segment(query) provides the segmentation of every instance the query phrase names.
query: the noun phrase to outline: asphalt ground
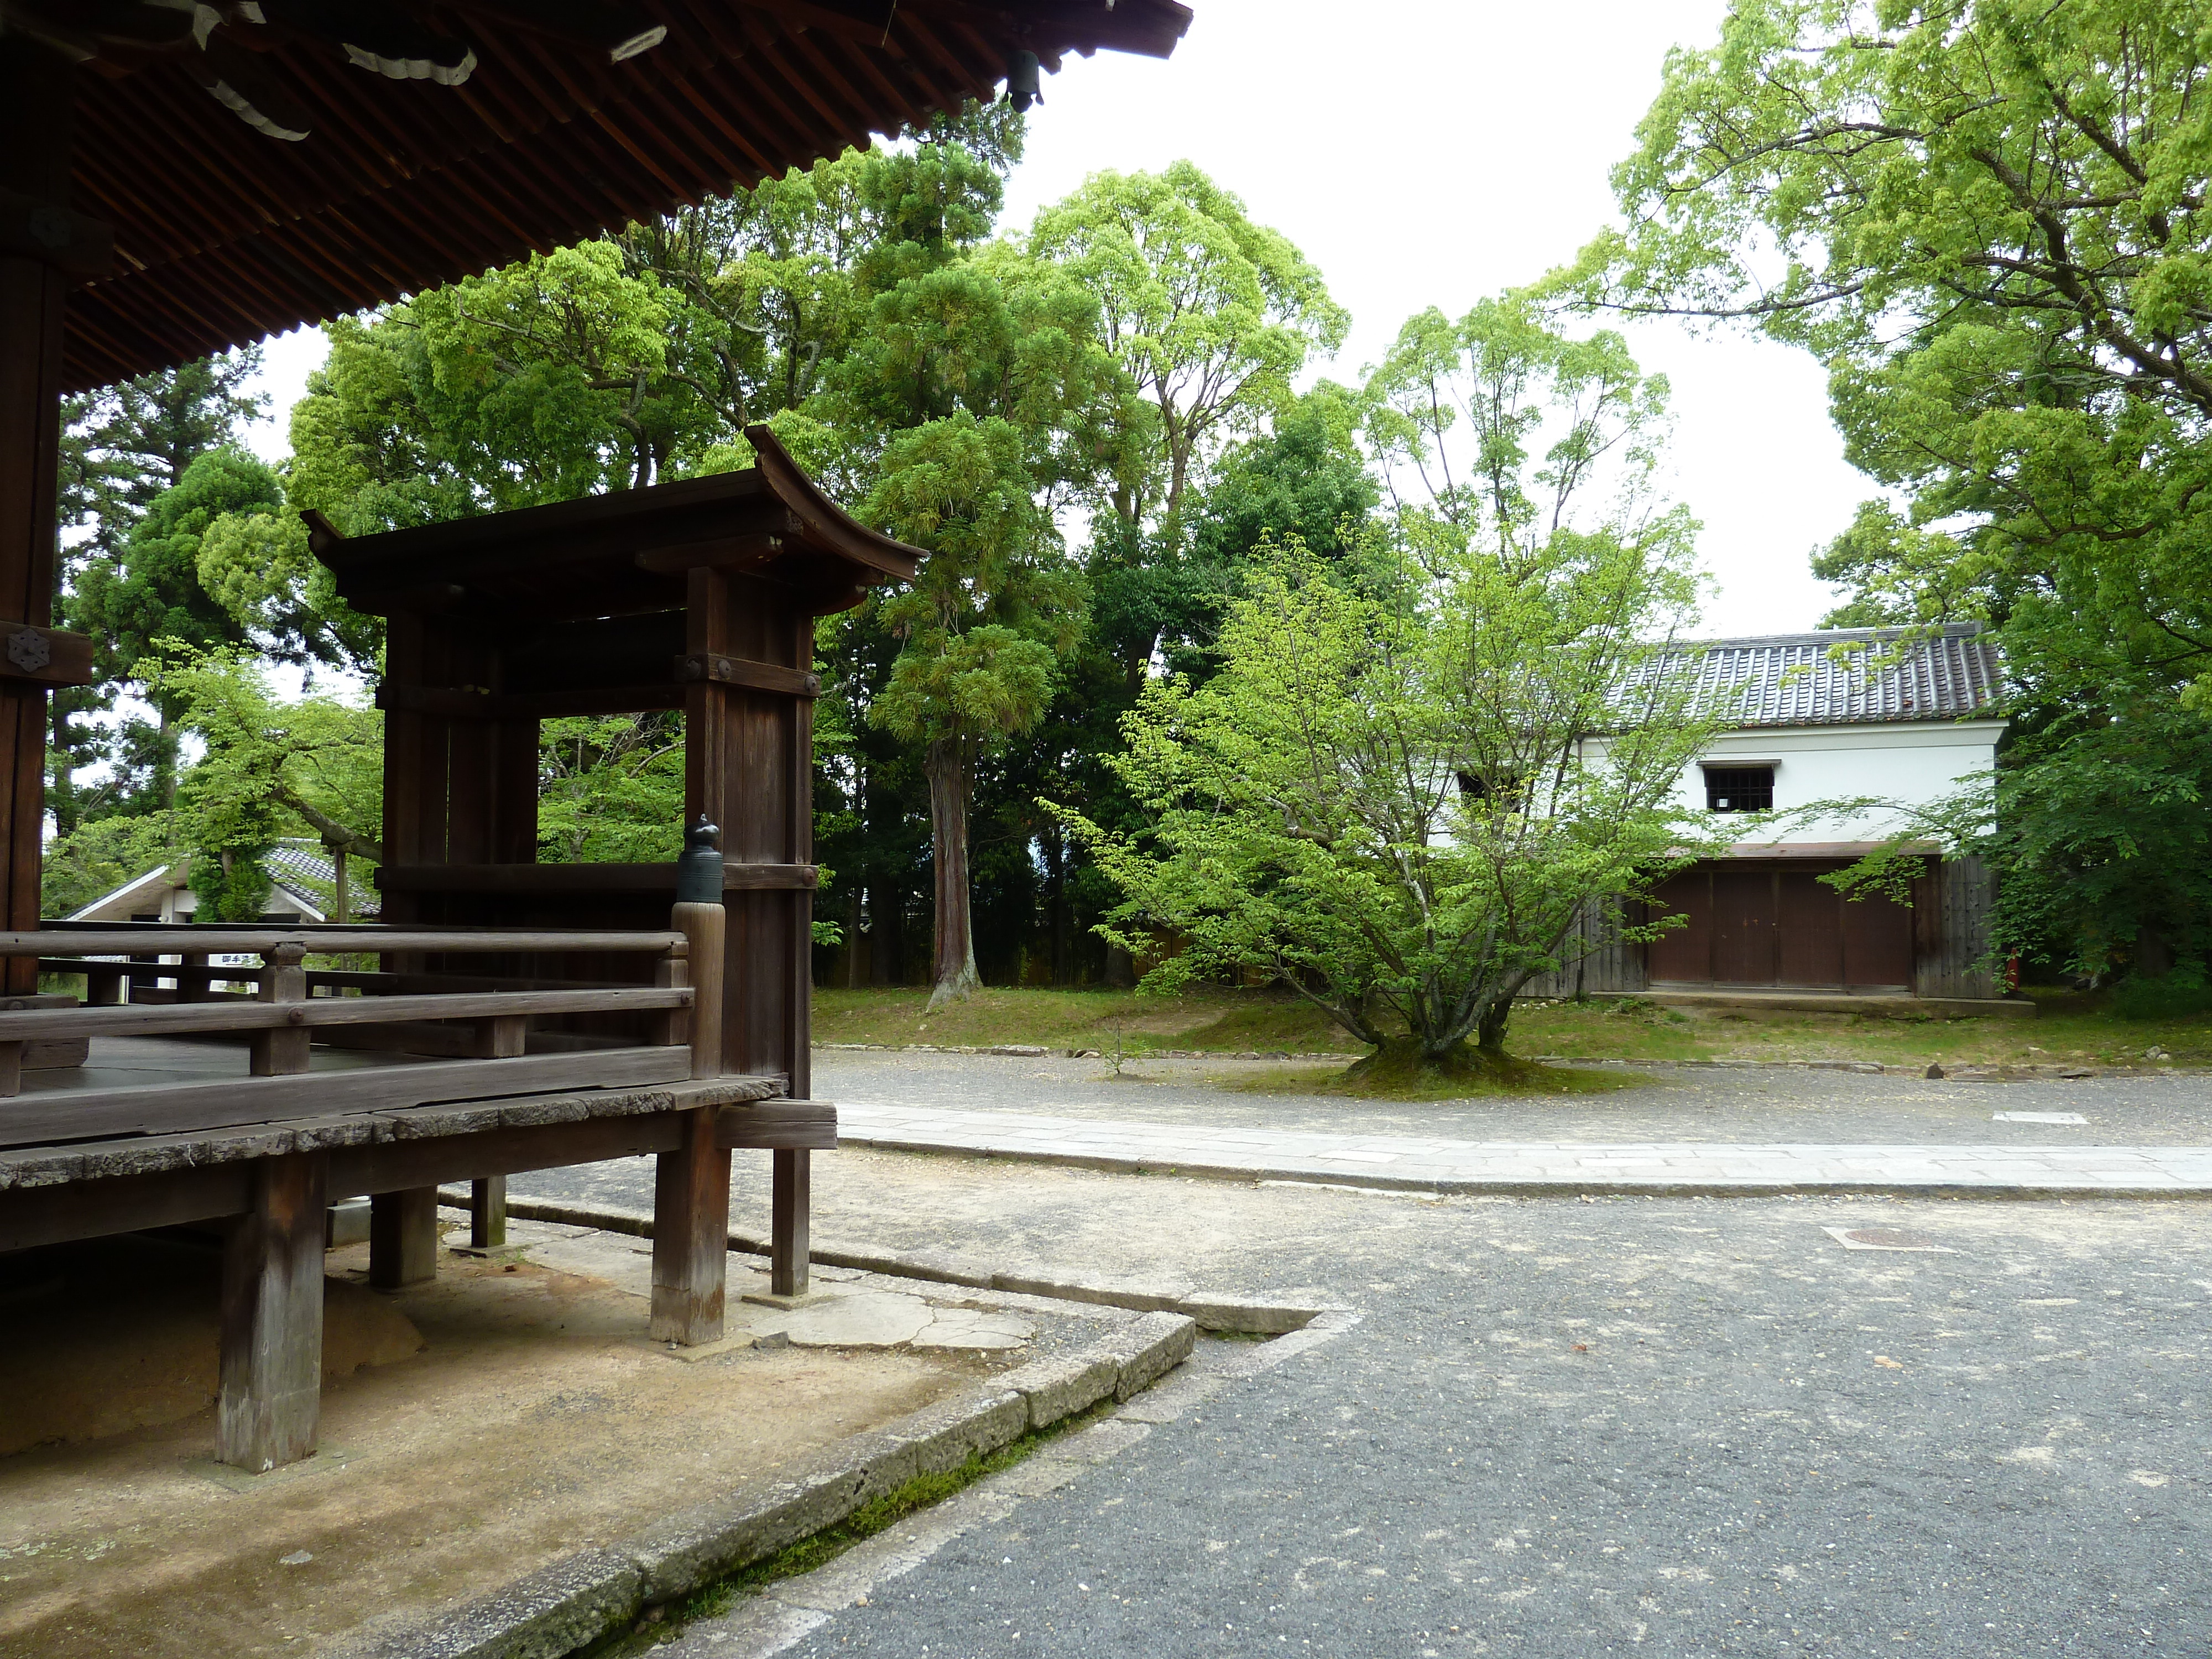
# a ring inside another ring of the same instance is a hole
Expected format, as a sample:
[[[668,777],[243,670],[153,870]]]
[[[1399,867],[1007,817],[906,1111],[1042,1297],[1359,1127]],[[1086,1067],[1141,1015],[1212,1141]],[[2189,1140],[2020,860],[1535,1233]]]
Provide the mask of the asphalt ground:
[[[1325,1078],[1340,1065],[1234,1060],[1154,1060],[1126,1063],[1118,1079],[1107,1061],[831,1050],[814,1056],[812,1092],[819,1098],[1239,1127],[1267,1126],[1302,1131],[1426,1135],[1497,1140],[1820,1142],[1828,1144],[2202,1145],[2212,1142],[2212,1073],[2023,1080],[1937,1080],[1785,1067],[1710,1068],[1638,1063],[1622,1069],[1647,1082],[1601,1094],[1415,1103],[1366,1101],[1297,1091],[1300,1074]],[[2081,1114],[2083,1127],[1992,1121],[1996,1111]]]
[[[1231,1388],[1072,1482],[955,1540],[802,1638],[789,1652],[950,1656],[1259,1654],[2202,1654],[2212,1646],[2212,1212],[2193,1201],[2041,1202],[1746,1199],[1437,1200],[1119,1175],[987,1160],[847,1151],[815,1160],[817,1242],[1056,1265],[1073,1277],[1158,1277],[1360,1310],[1352,1332]],[[648,1203],[650,1169],[641,1162],[516,1178],[515,1190]],[[1875,1079],[1810,1073],[1844,1111],[1916,1109]],[[1936,1250],[1847,1249],[1828,1229],[1899,1229]],[[742,1157],[735,1212],[766,1218],[766,1156]],[[972,1059],[963,1065],[971,1090],[1013,1087],[1024,1062]]]

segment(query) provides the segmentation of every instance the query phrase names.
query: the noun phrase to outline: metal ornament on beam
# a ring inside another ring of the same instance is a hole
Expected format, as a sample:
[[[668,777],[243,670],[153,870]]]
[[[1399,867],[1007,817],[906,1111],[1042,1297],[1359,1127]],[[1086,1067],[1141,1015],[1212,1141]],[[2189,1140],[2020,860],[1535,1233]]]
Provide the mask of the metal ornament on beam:
[[[0,677],[37,683],[43,686],[86,685],[94,683],[93,642],[88,636],[33,624],[0,619]]]

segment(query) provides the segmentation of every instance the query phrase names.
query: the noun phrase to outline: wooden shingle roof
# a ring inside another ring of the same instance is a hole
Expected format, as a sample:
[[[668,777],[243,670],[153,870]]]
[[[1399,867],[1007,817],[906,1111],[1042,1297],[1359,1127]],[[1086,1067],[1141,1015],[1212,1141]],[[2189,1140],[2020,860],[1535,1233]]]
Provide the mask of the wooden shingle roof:
[[[84,389],[381,302],[758,182],[994,90],[1025,52],[1053,70],[1066,55],[1105,49],[1168,56],[1191,21],[1176,0],[232,0],[179,9],[174,0],[0,0],[0,27],[21,27],[77,58],[71,211],[113,228],[113,264],[72,295],[64,357],[67,386]]]

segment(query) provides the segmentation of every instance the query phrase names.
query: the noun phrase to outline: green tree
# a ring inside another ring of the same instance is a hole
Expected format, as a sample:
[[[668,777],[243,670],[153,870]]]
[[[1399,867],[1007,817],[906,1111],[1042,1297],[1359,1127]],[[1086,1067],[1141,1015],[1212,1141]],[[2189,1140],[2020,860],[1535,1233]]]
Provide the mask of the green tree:
[[[1640,374],[1615,335],[1574,340],[1547,330],[1528,301],[1480,306],[1462,325],[1418,316],[1367,390],[1371,439],[1425,489],[1401,483],[1396,524],[1352,557],[1324,560],[1293,541],[1253,574],[1229,610],[1215,675],[1150,685],[1126,726],[1129,750],[1112,763],[1149,821],[1138,833],[1118,833],[1076,811],[1061,813],[1127,896],[1110,930],[1133,952],[1165,929],[1182,948],[1152,971],[1152,983],[1255,970],[1313,1000],[1353,1035],[1384,1051],[1401,1026],[1419,1064],[1437,1066],[1500,1066],[1513,996],[1530,977],[1565,966],[1584,945],[1575,922],[1593,904],[1626,927],[1626,907],[1706,838],[1673,802],[1677,782],[1711,729],[1693,714],[1694,665],[1669,650],[1695,612],[1694,521],[1650,491],[1665,386]],[[1440,411],[1407,416],[1406,409],[1472,410],[1474,465],[1445,471],[1453,426]]]
[[[175,814],[161,811],[85,821],[66,834],[57,835],[45,848],[42,866],[42,916],[64,918],[152,869],[167,867],[190,855],[179,834]]]
[[[340,860],[381,863],[382,732],[380,713],[328,695],[310,695],[289,703],[274,696],[260,659],[240,647],[195,652],[181,641],[162,640],[154,695],[179,711],[179,725],[200,740],[202,756],[185,771],[177,791],[174,837],[191,850],[190,880],[203,920],[251,921],[263,913],[270,886],[263,859],[279,839],[306,833]]]
[[[2100,894],[2098,913],[2044,911],[2058,937],[2007,942],[2099,962],[2174,927],[2203,937],[2201,899],[2176,918],[2162,882],[2133,880],[2099,812],[2119,751],[2147,800],[2183,801],[2212,786],[2193,732],[2212,709],[2212,222],[2203,211],[2209,113],[2199,85],[2212,58],[2201,9],[2173,0],[1876,4],[1839,0],[1734,0],[1717,47],[1671,54],[1662,89],[1614,180],[1628,224],[1595,244],[1562,283],[1593,303],[1747,322],[1821,359],[1849,457],[1904,504],[1870,504],[1816,566],[1852,592],[1836,620],[1921,623],[1979,617],[1997,624],[2021,734],[2005,770],[2051,774],[2007,787],[2007,883],[2039,884],[2081,863],[2032,864],[2069,846],[2111,876],[2075,888]]]
[[[94,638],[94,670],[103,684],[136,683],[156,713],[155,725],[126,716],[114,758],[137,757],[143,769],[118,768],[119,788],[110,794],[112,807],[127,811],[165,809],[173,804],[178,775],[176,696],[162,689],[162,670],[200,652],[246,644],[246,632],[200,580],[200,555],[210,528],[228,516],[273,513],[283,504],[283,487],[273,468],[240,450],[210,450],[191,462],[177,484],[159,493],[131,526],[115,560],[93,562],[78,572],[68,612],[70,621]]]
[[[1331,300],[1320,274],[1282,234],[1252,222],[1242,202],[1189,161],[1177,161],[1160,174],[1103,172],[1038,216],[1028,241],[1031,258],[1056,264],[1098,299],[1103,339],[1153,414],[1147,429],[1130,429],[1108,500],[1112,516],[1097,526],[1092,576],[1099,603],[1102,645],[1115,653],[1132,697],[1144,680],[1164,633],[1184,633],[1189,584],[1183,566],[1188,495],[1228,441],[1263,430],[1267,416],[1291,405],[1292,380],[1315,351],[1333,351],[1344,340],[1350,317]]]
[[[903,645],[868,717],[922,751],[929,794],[936,908],[933,1010],[976,988],[969,860],[969,818],[978,750],[988,741],[1029,730],[1048,709],[1059,659],[1079,638],[1082,616],[1080,577],[1060,555],[1057,530],[1043,505],[1025,428],[999,414],[979,419],[963,410],[900,434],[885,455],[883,483],[868,505],[872,515],[897,534],[931,550],[912,588],[883,603],[884,620]]]
[[[541,734],[538,806],[538,856],[546,863],[673,861],[682,850],[684,798],[683,720],[680,712],[657,711],[635,715],[568,717],[544,721]]]
[[[1443,574],[1407,556],[1385,595],[1357,592],[1334,568],[1293,545],[1252,575],[1248,593],[1231,605],[1218,672],[1200,687],[1182,679],[1151,684],[1127,726],[1128,750],[1114,763],[1152,820],[1144,834],[1115,836],[1075,811],[1066,818],[1127,895],[1113,929],[1132,951],[1148,951],[1163,929],[1180,945],[1147,975],[1147,985],[1170,987],[1221,974],[1255,972],[1305,997],[1382,1058],[1402,1040],[1416,1064],[1448,1071],[1502,1071],[1513,996],[1530,977],[1570,965],[1583,945],[1575,923],[1592,902],[1622,910],[1701,840],[1671,801],[1677,781],[1710,732],[1692,716],[1690,676],[1662,667],[1661,636],[1686,617],[1696,590],[1679,542],[1562,534],[1511,566],[1484,552],[1453,556]]]
[[[64,402],[58,522],[63,530],[54,613],[56,625],[100,637],[110,620],[82,598],[89,572],[95,587],[112,581],[129,534],[161,493],[179,484],[191,463],[212,451],[239,447],[245,425],[262,412],[266,398],[244,389],[260,368],[259,348],[249,348],[149,374]],[[47,802],[59,836],[67,836],[84,820],[113,809],[118,800],[114,788],[79,785],[78,773],[112,757],[129,771],[135,734],[118,749],[108,729],[88,719],[113,708],[121,681],[110,678],[92,686],[58,688],[51,696]]]

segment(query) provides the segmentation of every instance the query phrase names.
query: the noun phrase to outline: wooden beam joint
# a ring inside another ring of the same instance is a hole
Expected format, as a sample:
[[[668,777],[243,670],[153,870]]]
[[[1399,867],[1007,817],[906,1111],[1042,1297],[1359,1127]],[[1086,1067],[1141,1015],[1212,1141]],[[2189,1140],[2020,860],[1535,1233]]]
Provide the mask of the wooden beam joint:
[[[820,695],[820,678],[811,672],[715,653],[698,653],[676,658],[675,677],[684,684],[722,684],[808,698]]]
[[[88,636],[35,624],[0,619],[0,677],[33,683],[44,687],[91,684],[96,678],[93,664],[94,643]]]

